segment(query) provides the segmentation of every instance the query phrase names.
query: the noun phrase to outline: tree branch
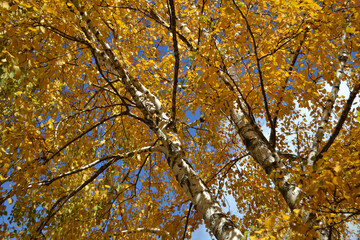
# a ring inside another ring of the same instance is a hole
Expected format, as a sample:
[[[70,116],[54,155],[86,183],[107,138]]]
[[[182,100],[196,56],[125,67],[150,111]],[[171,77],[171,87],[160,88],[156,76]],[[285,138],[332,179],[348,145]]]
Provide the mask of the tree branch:
[[[274,148],[272,147],[263,134],[258,128],[254,120],[245,110],[246,106],[242,98],[238,97],[236,102],[234,100],[233,106],[229,106],[230,110],[230,119],[234,126],[239,136],[241,137],[246,148],[254,159],[264,170],[269,176],[282,195],[287,204],[291,210],[297,207],[301,190],[292,179],[292,174],[287,171],[286,167],[282,162]],[[236,79],[235,71],[229,71],[230,78]],[[225,76],[220,75],[224,82],[228,82],[225,78]]]
[[[158,235],[162,237],[162,239],[171,239],[171,237],[170,233],[164,230],[163,230],[156,228],[139,228],[135,229],[127,230],[122,230],[121,233],[126,234],[130,233],[147,232]]]
[[[205,117],[204,116],[200,116],[200,118],[199,118],[194,121],[190,123],[184,123],[185,126],[182,128],[185,130],[187,130],[196,126],[200,125],[201,122],[202,124],[205,120]]]
[[[94,180],[112,164],[117,160],[119,159],[117,158],[113,158],[113,159],[102,166],[87,180],[84,182],[79,186],[68,194],[59,198],[49,211],[47,216],[45,220],[40,224],[36,231],[38,235],[42,233],[43,228],[46,226],[53,216],[55,216],[60,209],[66,204],[66,202],[79,192],[86,186]]]
[[[119,116],[128,115],[128,112],[121,112],[123,113],[115,114],[100,121],[96,124],[92,126],[74,138],[70,140],[61,147],[53,154],[48,158],[46,158],[42,164],[44,165],[49,161],[56,156],[63,150],[74,142],[79,139],[83,136],[97,127],[107,121],[117,117]]]
[[[320,122],[318,126],[311,150],[308,156],[308,160],[307,164],[310,166],[313,166],[316,160],[316,156],[318,155],[320,145],[324,135],[325,131],[325,127],[327,124],[334,105],[337,97],[342,79],[345,66],[346,62],[348,58],[346,51],[342,51],[338,57],[339,61],[339,66],[336,72],[336,74],[331,92],[326,102]],[[345,32],[342,37],[342,42],[343,44],[346,36]]]
[[[174,74],[173,79],[172,101],[172,111],[171,120],[174,125],[176,121],[176,96],[177,92],[178,80],[180,61],[180,57],[177,38],[176,25],[176,16],[175,9],[174,0],[169,0],[170,8],[170,29],[172,33],[173,41],[173,46],[175,58]]]
[[[251,37],[253,44],[257,67],[260,83],[262,95],[263,95],[263,100],[267,118],[271,128],[271,131],[275,131],[275,127],[271,116],[268,104],[267,95],[265,91],[263,74],[261,68],[261,60],[259,57],[257,50],[257,46],[256,42],[255,37],[251,29],[250,22],[249,24],[248,20],[236,3],[235,0],[233,0],[233,2],[236,8],[240,13],[246,24],[246,26]]]
[[[294,67],[301,52],[302,45],[303,45],[306,39],[309,28],[306,28],[304,34],[304,38],[301,40],[299,45],[295,52],[290,66],[287,72],[289,73],[289,76],[285,78],[285,83],[282,87],[281,92],[280,94],[285,94],[284,93],[287,86],[288,86],[288,82],[290,79],[291,73]],[[284,98],[284,95],[281,95],[281,96],[279,100],[276,105],[276,109],[273,120],[274,128],[271,129],[270,137],[269,141],[271,145],[271,146],[275,147],[276,145],[276,131],[278,116],[280,109],[280,105],[282,102]]]
[[[316,160],[320,159],[322,154],[326,152],[331,146],[335,140],[339,133],[345,121],[352,106],[352,104],[355,98],[359,92],[360,90],[360,84],[357,84],[354,88],[350,94],[348,99],[336,126],[328,140],[321,150],[319,154],[316,156]]]
[[[186,218],[186,222],[184,227],[184,231],[182,239],[185,240],[186,236],[186,234],[188,227],[188,223],[190,215],[193,205],[192,201],[191,203],[190,201],[189,208]]]
[[[160,150],[159,148],[153,146],[149,146],[134,150],[129,152],[116,155],[105,156],[94,161],[77,169],[75,169],[59,175],[51,179],[33,183],[29,184],[28,188],[31,188],[33,184],[34,185],[36,184],[41,186],[45,185],[46,186],[50,185],[53,182],[64,177],[83,171],[92,167],[102,162],[110,159],[114,159],[114,158],[118,160],[131,157],[135,155],[136,154],[144,153],[146,152]]]

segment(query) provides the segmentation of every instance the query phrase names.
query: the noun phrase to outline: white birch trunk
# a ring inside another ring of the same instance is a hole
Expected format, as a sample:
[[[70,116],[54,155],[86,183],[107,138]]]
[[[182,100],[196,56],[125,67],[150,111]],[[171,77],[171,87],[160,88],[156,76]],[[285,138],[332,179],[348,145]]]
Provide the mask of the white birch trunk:
[[[251,122],[244,112],[237,106],[235,102],[235,106],[231,109],[230,116],[236,128],[239,135],[242,139],[244,144],[249,152],[256,162],[260,164],[260,165],[269,176],[277,187],[284,198],[287,204],[291,210],[297,208],[298,198],[301,192],[300,188],[297,187],[297,184],[290,182],[291,174],[287,170],[280,160],[278,154],[268,146],[260,136]]]
[[[186,159],[182,146],[175,129],[174,125],[170,122],[169,118],[163,110],[161,103],[158,98],[147,89],[135,78],[130,76],[126,71],[117,58],[108,44],[100,39],[101,34],[91,23],[91,19],[87,18],[87,13],[83,12],[82,8],[76,0],[72,0],[73,3],[80,13],[82,20],[87,24],[84,34],[88,40],[98,43],[104,50],[93,47],[93,53],[98,62],[108,70],[118,75],[121,81],[136,103],[137,107],[141,110],[149,128],[153,130],[164,146],[163,151],[166,156],[169,165],[174,175],[186,194],[193,203],[195,208],[204,220],[206,225],[218,240],[239,240],[244,236],[241,232],[225,213],[212,195],[210,191],[191,166]]]

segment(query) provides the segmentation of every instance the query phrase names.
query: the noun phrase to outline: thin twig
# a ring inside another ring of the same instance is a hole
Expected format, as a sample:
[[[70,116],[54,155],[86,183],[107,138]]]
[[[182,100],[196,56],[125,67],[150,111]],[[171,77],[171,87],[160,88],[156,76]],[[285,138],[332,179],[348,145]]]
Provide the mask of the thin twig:
[[[285,83],[282,87],[280,94],[282,94],[284,93],[290,79],[291,73],[294,67],[301,52],[301,49],[307,37],[307,34],[309,30],[309,28],[306,28],[304,34],[304,38],[301,40],[299,45],[297,49],[296,50],[291,63],[287,72],[289,73],[288,77],[286,77],[285,82]],[[270,137],[269,141],[272,146],[275,147],[276,143],[276,131],[278,116],[280,109],[280,105],[282,102],[284,98],[284,95],[281,95],[280,99],[279,100],[276,105],[276,109],[273,120],[274,127],[275,128],[271,129]]]
[[[44,185],[48,186],[49,185],[53,182],[64,177],[83,171],[92,167],[104,161],[115,158],[119,160],[120,159],[128,158],[133,156],[134,154],[138,154],[155,150],[159,150],[155,148],[154,149],[154,145],[145,147],[121,154],[106,156],[98,159],[88,164],[76,169],[67,172],[59,175],[51,179],[46,180],[39,182],[33,183],[28,186],[30,189],[33,185],[37,184],[41,186]]]
[[[60,197],[52,207],[49,212],[46,218],[40,225],[37,229],[36,232],[39,234],[41,234],[44,227],[46,226],[53,216],[55,216],[59,211],[67,202],[70,199],[79,192],[86,186],[94,180],[111,165],[117,160],[119,159],[115,158],[113,159],[102,166],[88,179],[75,189],[72,191],[67,195]]]
[[[92,126],[74,138],[70,140],[61,147],[53,154],[48,158],[47,157],[43,163],[43,165],[44,165],[53,158],[59,154],[63,150],[74,142],[79,139],[83,136],[97,127],[105,122],[122,115],[128,115],[128,112],[125,112],[127,111],[116,114],[115,114],[100,121],[96,124]]]
[[[191,211],[193,204],[194,203],[190,202],[189,207],[188,214],[187,212],[186,222],[184,227],[184,231],[182,239],[185,240],[186,236],[186,231],[187,233],[189,219]]]
[[[267,118],[270,124],[271,129],[275,131],[275,129],[269,109],[268,104],[267,95],[265,91],[264,83],[264,79],[261,67],[261,58],[260,60],[257,50],[258,52],[258,47],[256,42],[255,37],[251,29],[250,22],[249,24],[248,20],[244,14],[241,10],[237,5],[235,1],[236,0],[232,0],[236,8],[240,13],[246,24],[246,26],[250,35],[252,39],[257,67],[260,82],[261,92],[262,92],[264,105]]]

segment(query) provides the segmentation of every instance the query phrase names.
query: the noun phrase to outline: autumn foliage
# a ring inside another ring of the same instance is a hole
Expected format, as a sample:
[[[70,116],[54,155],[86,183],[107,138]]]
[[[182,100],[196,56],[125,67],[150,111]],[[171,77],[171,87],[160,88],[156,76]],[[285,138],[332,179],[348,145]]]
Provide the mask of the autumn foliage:
[[[96,0],[92,1],[74,0],[2,0],[0,4],[0,178],[0,239],[189,239],[202,222],[216,239],[347,239],[359,233],[353,232],[360,219],[360,108],[358,96],[360,88],[359,66],[360,2],[356,0],[327,1],[303,0],[282,1],[278,0],[202,0],[198,1],[172,0]],[[228,203],[228,198],[234,198],[236,206]]]

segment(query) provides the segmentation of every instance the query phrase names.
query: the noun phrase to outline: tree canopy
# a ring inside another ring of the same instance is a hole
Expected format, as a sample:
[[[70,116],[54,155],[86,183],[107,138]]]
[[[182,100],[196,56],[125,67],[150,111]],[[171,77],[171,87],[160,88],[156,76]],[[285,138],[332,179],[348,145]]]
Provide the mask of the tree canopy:
[[[353,235],[351,225],[357,225],[360,219],[360,108],[357,97],[360,89],[359,68],[360,1],[356,0],[265,0],[166,0],[52,0],[2,0],[0,4],[0,145],[1,170],[0,175],[0,237],[6,239],[188,239],[203,221],[214,238],[221,239],[261,238],[268,239],[346,239]],[[225,208],[229,195],[235,200],[238,214]]]

